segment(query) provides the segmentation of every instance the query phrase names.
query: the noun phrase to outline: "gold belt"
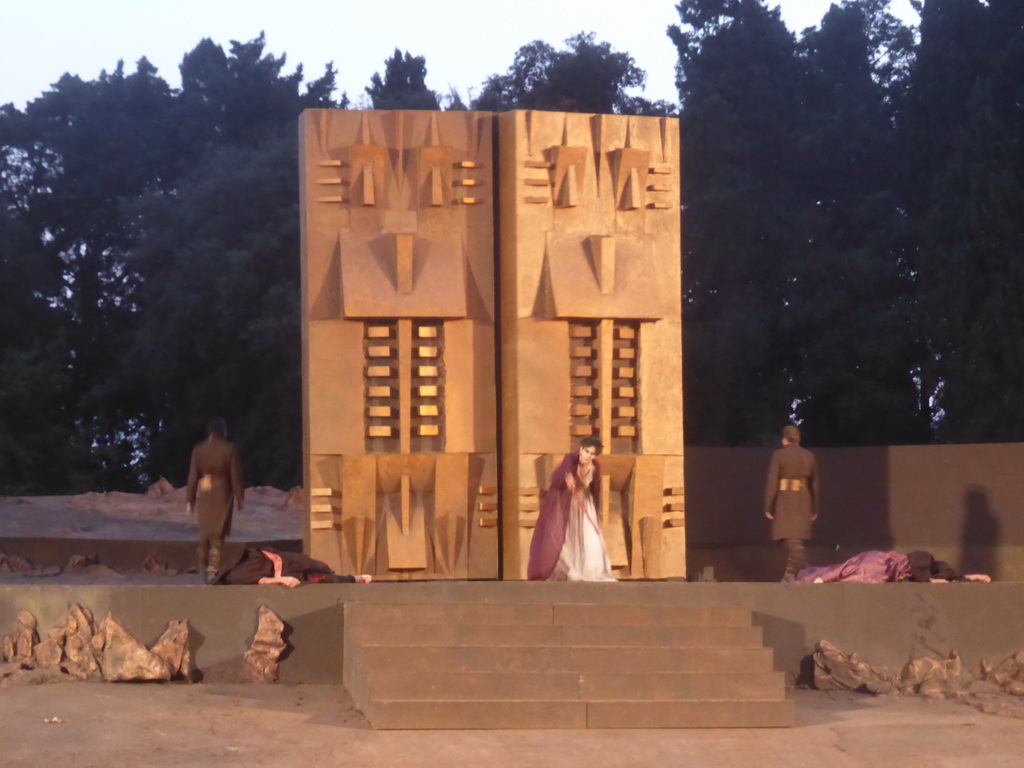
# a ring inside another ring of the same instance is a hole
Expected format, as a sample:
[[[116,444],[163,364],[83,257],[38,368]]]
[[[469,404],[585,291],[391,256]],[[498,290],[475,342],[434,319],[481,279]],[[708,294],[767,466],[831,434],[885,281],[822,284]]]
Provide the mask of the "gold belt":
[[[785,478],[781,479],[779,487],[780,491],[800,491],[806,488],[806,482],[801,479],[792,479]]]
[[[198,489],[201,491],[208,491],[212,490],[213,486],[213,475],[207,474],[201,477],[198,484]]]

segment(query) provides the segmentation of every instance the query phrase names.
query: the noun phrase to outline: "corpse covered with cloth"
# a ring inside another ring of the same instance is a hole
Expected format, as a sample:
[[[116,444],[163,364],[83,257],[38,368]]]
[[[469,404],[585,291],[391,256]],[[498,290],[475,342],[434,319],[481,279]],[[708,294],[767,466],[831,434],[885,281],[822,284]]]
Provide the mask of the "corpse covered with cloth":
[[[369,583],[373,578],[369,575],[336,575],[327,564],[300,553],[281,551],[268,547],[245,547],[238,558],[223,565],[210,583],[230,585],[281,584],[291,587],[296,587],[303,583]]]
[[[967,581],[988,582],[992,579],[986,574],[960,574],[947,563],[937,560],[927,551],[919,550],[905,554],[895,551],[867,551],[850,558],[842,563],[825,566],[804,568],[796,576],[796,582],[809,583],[841,582],[854,583],[877,583],[906,581],[917,582],[936,582]]]

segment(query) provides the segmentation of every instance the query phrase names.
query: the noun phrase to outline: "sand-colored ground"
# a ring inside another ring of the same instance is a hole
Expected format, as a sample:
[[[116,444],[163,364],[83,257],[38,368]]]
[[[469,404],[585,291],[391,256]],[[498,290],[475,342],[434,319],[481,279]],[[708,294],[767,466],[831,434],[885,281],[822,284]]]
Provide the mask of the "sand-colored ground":
[[[34,768],[47,765],[104,768],[113,765],[165,767],[208,766],[340,766],[364,768],[520,768],[547,766],[554,768],[692,767],[697,768],[856,768],[894,766],[941,768],[1018,768],[1024,753],[1024,723],[1017,719],[988,716],[956,702],[797,691],[798,727],[787,729],[551,731],[372,731],[341,688],[330,686],[65,683],[0,689],[0,719],[5,724],[0,746],[4,768]]]
[[[157,496],[116,492],[83,494],[71,496],[0,497],[0,537],[25,537],[148,540],[193,540],[196,535],[195,518],[186,515],[184,487]],[[234,516],[232,538],[242,540],[302,538],[302,513],[296,493],[263,486],[246,489],[245,508]]]

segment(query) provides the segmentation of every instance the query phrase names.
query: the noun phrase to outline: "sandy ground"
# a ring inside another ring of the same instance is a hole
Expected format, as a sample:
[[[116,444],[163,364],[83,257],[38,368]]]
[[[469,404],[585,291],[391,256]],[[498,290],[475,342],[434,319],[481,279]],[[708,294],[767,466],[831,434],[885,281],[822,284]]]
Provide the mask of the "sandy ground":
[[[957,702],[797,691],[798,727],[789,729],[555,731],[373,731],[351,705],[345,690],[333,686],[138,684],[71,683],[0,688],[0,719],[4,724],[0,753],[5,768],[34,768],[45,765],[100,766],[341,766],[409,768],[524,768],[541,765],[575,768],[643,766],[730,768],[855,768],[896,765],[911,768],[1018,768],[1024,761],[1024,721],[990,716]]]
[[[196,517],[187,515],[183,487],[155,496],[114,492],[85,494],[76,496],[0,497],[0,583],[89,583],[187,584],[196,582],[193,556],[198,536]],[[303,522],[299,490],[289,492],[269,487],[247,488],[244,510],[235,510],[229,541],[242,542],[288,540],[302,540]],[[67,539],[61,562],[35,562],[31,551],[20,551],[16,539]],[[126,542],[121,563],[104,562],[101,555],[73,569],[67,566],[73,556],[84,556],[93,550],[89,541]],[[176,549],[178,565],[170,565],[160,550],[168,545]]]
[[[84,494],[76,496],[0,497],[0,537],[81,538],[172,541],[196,539],[196,519],[186,514],[184,488],[157,497],[117,492]],[[246,489],[245,510],[235,512],[231,538],[241,540],[265,540],[279,538],[302,538],[302,508],[289,492],[265,486]]]

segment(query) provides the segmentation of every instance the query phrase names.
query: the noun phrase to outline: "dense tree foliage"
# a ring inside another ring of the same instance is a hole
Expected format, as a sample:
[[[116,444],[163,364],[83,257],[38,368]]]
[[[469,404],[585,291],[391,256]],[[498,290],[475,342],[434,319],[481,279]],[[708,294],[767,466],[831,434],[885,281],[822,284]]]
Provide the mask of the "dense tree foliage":
[[[644,75],[630,55],[581,32],[559,48],[538,39],[520,48],[506,73],[489,76],[469,106],[481,110],[536,109],[680,116],[682,156],[686,433],[690,444],[755,444],[774,441],[780,424],[797,417],[814,444],[876,444],[941,440],[1024,440],[1024,219],[1024,6],[1017,0],[922,0],[918,30],[891,16],[887,0],[841,0],[812,28],[790,31],[768,0],[678,0],[679,23],[666,30],[678,51],[678,105],[644,100]],[[181,59],[181,88],[171,88],[145,58],[129,72],[120,64],[91,81],[66,75],[23,109],[0,106],[0,494],[137,487],[161,474],[181,483],[190,446],[210,416],[224,415],[243,446],[250,481],[284,486],[298,482],[300,457],[296,116],[306,107],[348,107],[331,65],[314,81],[266,51],[263,37],[227,48],[205,39]],[[364,91],[375,109],[466,109],[456,89],[441,97],[427,86],[427,61],[396,48]]]
[[[566,49],[558,50],[545,42],[537,40],[520,47],[507,74],[488,77],[479,95],[472,103],[473,109],[499,111],[522,109],[630,114],[668,114],[673,111],[671,106],[661,102],[652,103],[639,96],[630,95],[630,89],[642,88],[646,76],[628,53],[613,51],[608,43],[595,41],[594,34],[580,33],[565,41]]]
[[[214,414],[234,417],[234,432],[244,440],[254,478],[286,484],[298,478],[296,361],[299,332],[297,306],[296,115],[306,107],[346,106],[347,98],[334,101],[334,69],[302,88],[302,69],[284,74],[285,59],[265,54],[263,37],[246,43],[232,42],[229,54],[207,39],[183,57],[181,90],[172,90],[144,58],[130,75],[120,65],[90,83],[68,75],[20,112],[8,104],[0,113],[0,200],[0,276],[4,293],[0,318],[0,492],[130,488],[161,473],[179,481],[187,466],[187,448]]]
[[[373,109],[408,109],[437,110],[441,107],[437,94],[426,86],[426,76],[427,72],[425,58],[421,56],[411,56],[408,52],[402,53],[397,47],[392,56],[385,61],[385,69],[383,77],[377,72],[371,77],[371,85],[364,90],[370,98]]]

